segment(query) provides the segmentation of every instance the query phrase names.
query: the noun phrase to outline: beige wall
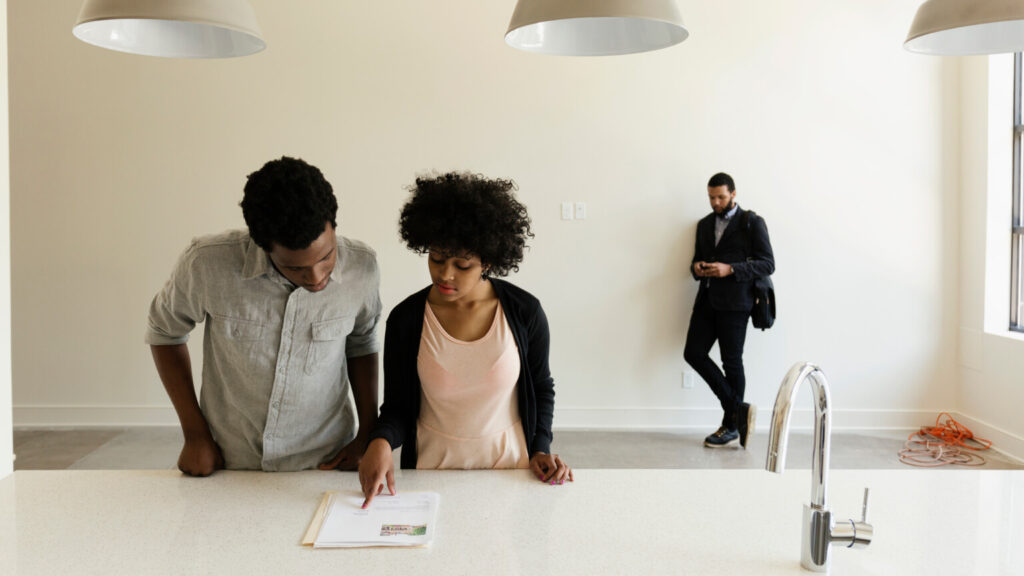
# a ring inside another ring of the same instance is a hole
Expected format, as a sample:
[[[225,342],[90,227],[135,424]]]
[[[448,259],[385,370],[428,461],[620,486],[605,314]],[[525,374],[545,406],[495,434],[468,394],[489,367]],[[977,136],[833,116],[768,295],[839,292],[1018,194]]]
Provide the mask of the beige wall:
[[[961,310],[958,405],[968,424],[976,434],[994,441],[996,446],[1024,459],[1024,426],[1018,408],[1024,404],[1024,335],[1009,332],[1011,220],[1012,209],[1013,61],[1011,54],[989,57],[964,59],[963,106],[963,171],[961,211],[962,243]]]
[[[424,262],[400,246],[395,218],[416,172],[464,168],[518,180],[537,235],[520,273],[510,278],[541,297],[553,329],[552,362],[558,393],[555,426],[712,426],[719,420],[716,400],[704,386],[682,390],[684,335],[697,285],[687,275],[696,221],[708,212],[705,182],[721,169],[737,177],[740,203],[766,217],[776,251],[780,320],[770,332],[750,332],[747,342],[748,399],[769,409],[779,382],[793,361],[816,360],[830,376],[839,427],[916,426],[955,404],[958,307],[959,64],[957,60],[910,55],[900,47],[919,0],[680,1],[693,36],[680,46],[654,53],[614,58],[580,59],[536,56],[508,49],[501,39],[515,2],[253,1],[270,48],[254,57],[223,61],[175,61],[116,54],[79,43],[69,32],[81,0],[11,0],[12,267],[15,425],[175,422],[142,340],[147,305],[191,236],[243,225],[238,204],[245,175],[280,154],[301,156],[322,168],[340,197],[342,232],[378,249],[386,310],[429,280]],[[559,203],[587,201],[587,221],[560,222]]]
[[[10,238],[9,185],[8,91],[7,54],[7,13],[6,0],[0,0],[0,479],[13,471],[11,357]]]

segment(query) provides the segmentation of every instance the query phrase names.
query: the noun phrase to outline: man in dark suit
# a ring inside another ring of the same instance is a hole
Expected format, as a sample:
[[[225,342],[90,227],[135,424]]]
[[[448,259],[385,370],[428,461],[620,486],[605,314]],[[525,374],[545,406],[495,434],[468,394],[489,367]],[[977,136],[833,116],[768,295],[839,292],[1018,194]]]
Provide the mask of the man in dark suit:
[[[745,211],[737,205],[735,183],[727,173],[717,173],[708,181],[708,195],[713,212],[698,222],[695,253],[690,270],[700,285],[690,322],[684,354],[685,359],[707,383],[719,400],[724,412],[720,429],[705,438],[704,445],[713,448],[731,446],[739,442],[745,449],[749,433],[753,430],[756,408],[744,402],[745,379],[742,356],[748,321],[754,302],[752,287],[754,279],[772,274],[774,270],[774,257],[764,219],[752,212]],[[718,340],[724,373],[709,356],[709,351]]]

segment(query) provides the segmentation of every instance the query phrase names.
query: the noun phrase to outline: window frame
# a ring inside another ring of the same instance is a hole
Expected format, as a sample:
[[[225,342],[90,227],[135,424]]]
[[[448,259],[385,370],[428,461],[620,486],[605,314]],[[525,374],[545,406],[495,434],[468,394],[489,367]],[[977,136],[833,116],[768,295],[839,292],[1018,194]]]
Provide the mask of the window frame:
[[[1011,229],[1011,292],[1009,329],[1018,332],[1024,332],[1024,273],[1024,182],[1022,182],[1022,154],[1024,154],[1024,123],[1022,123],[1022,83],[1024,79],[1022,75],[1022,52],[1016,52],[1014,57],[1013,172],[1013,203]]]

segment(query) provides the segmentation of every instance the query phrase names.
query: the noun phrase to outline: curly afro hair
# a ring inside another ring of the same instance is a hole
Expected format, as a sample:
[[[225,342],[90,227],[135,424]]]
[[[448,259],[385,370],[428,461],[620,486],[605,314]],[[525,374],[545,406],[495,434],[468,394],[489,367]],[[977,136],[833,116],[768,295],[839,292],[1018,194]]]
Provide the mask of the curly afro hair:
[[[256,244],[269,253],[275,243],[290,250],[298,250],[306,248],[324,232],[325,224],[329,222],[336,229],[337,201],[329,184],[319,169],[300,159],[284,157],[268,162],[261,168],[247,177],[243,199],[240,204],[251,237]]]
[[[452,255],[470,254],[479,257],[487,275],[505,276],[511,271],[518,271],[518,264],[522,261],[527,239],[534,236],[530,229],[530,221],[526,208],[515,199],[513,192],[517,187],[513,180],[489,179],[479,174],[451,172],[441,175],[419,178],[408,189],[413,195],[402,208],[399,224],[402,239],[410,249],[421,254],[436,250]]]

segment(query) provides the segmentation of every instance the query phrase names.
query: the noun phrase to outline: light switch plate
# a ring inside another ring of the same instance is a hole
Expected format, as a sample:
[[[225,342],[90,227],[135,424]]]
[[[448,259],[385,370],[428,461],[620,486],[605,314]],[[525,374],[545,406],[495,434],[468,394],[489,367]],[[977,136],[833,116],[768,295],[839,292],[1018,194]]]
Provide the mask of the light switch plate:
[[[694,382],[696,373],[690,370],[684,370],[682,376],[682,389],[694,389]]]

